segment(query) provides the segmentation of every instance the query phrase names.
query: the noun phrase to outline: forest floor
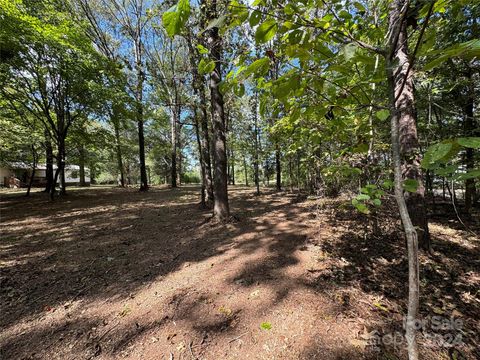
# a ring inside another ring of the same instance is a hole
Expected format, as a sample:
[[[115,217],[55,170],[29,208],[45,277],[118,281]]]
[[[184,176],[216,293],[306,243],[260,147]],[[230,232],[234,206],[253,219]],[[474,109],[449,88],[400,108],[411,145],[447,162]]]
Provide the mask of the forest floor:
[[[36,193],[29,199],[11,194],[1,196],[0,253],[0,359],[7,359],[298,359],[405,359],[405,342],[401,336],[407,287],[407,267],[404,243],[394,206],[388,206],[382,212],[379,225],[381,233],[373,235],[366,218],[353,210],[347,198],[322,199],[266,190],[262,196],[254,196],[252,188],[234,187],[230,189],[231,209],[235,217],[227,226],[210,221],[210,211],[198,207],[198,188],[192,186],[177,189],[153,188],[146,194],[133,189],[91,188],[72,192],[63,199],[50,203],[44,194]],[[430,218],[434,255],[421,254],[421,318],[424,324],[419,340],[423,359],[480,359],[480,261],[479,240],[480,224],[477,211],[472,220],[464,222],[470,230],[459,224],[449,205],[438,205]]]

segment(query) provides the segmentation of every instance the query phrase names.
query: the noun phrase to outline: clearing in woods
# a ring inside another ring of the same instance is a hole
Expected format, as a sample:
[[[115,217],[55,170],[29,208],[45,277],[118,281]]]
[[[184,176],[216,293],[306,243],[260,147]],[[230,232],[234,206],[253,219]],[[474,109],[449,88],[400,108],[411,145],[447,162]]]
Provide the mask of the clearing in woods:
[[[372,235],[364,216],[358,215],[348,206],[348,200],[307,198],[292,194],[266,191],[256,198],[251,188],[233,187],[230,192],[232,210],[236,217],[227,226],[209,222],[210,212],[198,207],[198,187],[183,187],[175,190],[154,188],[146,194],[133,189],[87,189],[73,192],[56,202],[48,202],[45,196],[36,193],[30,200],[19,196],[2,196],[0,257],[1,281],[0,358],[5,359],[317,359],[405,358],[404,343],[394,344],[389,337],[402,332],[402,318],[406,310],[407,272],[404,244],[394,207],[384,212],[380,224],[381,234]],[[462,343],[452,348],[443,346],[426,331],[420,338],[422,357],[428,359],[475,358],[479,355],[479,262],[478,239],[449,216],[432,214],[431,225],[435,254],[421,257],[421,315],[427,319],[436,314],[440,317],[461,319],[461,328],[445,332],[436,331],[435,335],[461,334]],[[451,211],[441,205],[437,211]],[[472,221],[469,229],[476,230]]]

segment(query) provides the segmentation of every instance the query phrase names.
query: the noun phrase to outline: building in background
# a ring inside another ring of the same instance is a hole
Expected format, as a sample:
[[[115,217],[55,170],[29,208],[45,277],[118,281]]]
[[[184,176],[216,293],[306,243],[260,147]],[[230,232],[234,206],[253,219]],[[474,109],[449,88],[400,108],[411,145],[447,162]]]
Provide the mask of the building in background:
[[[19,162],[18,162],[3,166],[0,166],[0,174],[1,186],[13,188],[17,187],[27,187],[29,182],[32,169],[28,164]],[[77,165],[66,165],[65,170],[65,179],[67,185],[78,185],[80,182],[79,172],[80,174],[80,167]],[[45,186],[47,181],[46,176],[46,165],[38,165],[35,170],[34,180],[32,186],[37,187],[41,187]],[[90,172],[88,168],[85,168],[85,183],[90,186]],[[54,171],[56,171],[56,167],[54,164]]]

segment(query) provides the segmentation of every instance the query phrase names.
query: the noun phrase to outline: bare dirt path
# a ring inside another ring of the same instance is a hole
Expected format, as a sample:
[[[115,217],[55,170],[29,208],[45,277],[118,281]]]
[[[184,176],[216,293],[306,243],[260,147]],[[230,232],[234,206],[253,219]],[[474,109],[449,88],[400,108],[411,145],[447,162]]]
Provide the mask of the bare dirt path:
[[[153,188],[149,193],[140,193],[132,189],[91,189],[73,192],[64,199],[50,204],[41,193],[29,200],[19,197],[3,197],[1,203],[0,279],[1,283],[0,359],[351,359],[400,358],[404,355],[403,346],[394,346],[383,341],[375,346],[375,339],[400,331],[405,297],[406,265],[401,254],[403,250],[395,219],[386,215],[383,238],[369,237],[364,220],[337,202],[307,200],[287,193],[269,193],[255,198],[251,189],[236,187],[230,191],[233,212],[239,220],[223,226],[209,222],[209,212],[198,208],[198,188],[185,187],[175,190]],[[423,270],[439,281],[425,284],[424,316],[435,313],[445,317],[453,315],[462,319],[463,343],[450,349],[435,344],[424,347],[424,358],[439,359],[455,355],[475,359],[479,307],[478,240],[461,230],[434,223],[433,231],[439,251],[436,258],[426,259]],[[452,281],[458,282],[454,289],[448,288]],[[421,338],[424,345],[430,340]]]

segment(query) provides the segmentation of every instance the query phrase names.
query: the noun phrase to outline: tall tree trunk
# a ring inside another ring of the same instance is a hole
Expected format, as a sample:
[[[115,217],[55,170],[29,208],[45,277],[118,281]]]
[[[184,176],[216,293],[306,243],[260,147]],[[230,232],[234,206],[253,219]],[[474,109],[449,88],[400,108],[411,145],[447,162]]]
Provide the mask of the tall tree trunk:
[[[177,117],[176,108],[174,105],[172,108],[171,132],[171,187],[176,189],[177,185],[177,143],[178,145],[177,138]]]
[[[82,144],[79,148],[79,186],[83,187],[86,186],[85,175],[85,150],[83,145]]]
[[[470,68],[467,75],[469,81],[469,85],[467,102],[465,108],[465,112],[464,135],[467,137],[471,137],[478,134],[475,134],[478,130],[474,120],[474,104],[475,92],[474,83],[472,77],[472,72]],[[465,181],[465,211],[470,214],[472,206],[475,200],[476,188],[475,183],[475,179],[472,178]],[[473,170],[475,166],[474,153],[474,148],[466,148],[465,161],[467,171]]]
[[[144,74],[142,68],[143,66],[141,57],[142,51],[142,45],[138,35],[135,41],[135,56],[137,83],[135,94],[136,110],[135,114],[138,128],[139,151],[140,169],[140,191],[148,191],[148,182],[146,169],[145,156],[144,126],[143,117],[143,90]]]
[[[215,166],[213,190],[214,192],[214,216],[221,221],[226,221],[229,217],[229,207],[227,183],[227,168],[226,145],[225,123],[224,104],[223,96],[220,90],[221,76],[221,40],[218,27],[214,27],[208,31],[208,43],[210,47],[210,57],[215,61],[215,68],[210,75],[210,81],[212,121],[214,136],[214,148]],[[216,5],[217,6],[216,0],[205,0],[207,4],[207,19],[210,21],[217,17]]]
[[[45,145],[46,167],[46,186],[44,192],[49,193],[50,193],[51,189],[51,188],[55,186],[54,182],[53,157],[53,151],[50,134],[48,130],[46,128],[44,132],[45,140]]]
[[[402,181],[414,181],[418,184],[415,192],[405,192],[405,197],[410,216],[417,231],[419,246],[430,252],[430,239],[425,200],[425,191],[421,166],[421,158],[416,125],[417,116],[415,107],[413,73],[411,62],[408,51],[408,39],[407,24],[401,11],[408,6],[408,0],[394,0],[391,5],[390,14],[390,29],[397,29],[398,39],[392,39],[391,47],[392,53],[391,64],[394,64],[393,75],[395,98],[395,106],[399,113],[399,124],[400,146],[402,165]]]
[[[177,147],[176,145],[177,151],[177,184],[181,185],[182,184],[183,164],[183,155],[181,149],[181,139],[180,137],[181,125],[180,123],[177,129]],[[180,122],[180,115],[178,115],[178,119]],[[180,114],[180,108],[177,113]]]
[[[205,91],[204,80],[203,76],[199,74],[197,66],[199,57],[191,38],[187,36],[187,44],[189,48],[189,56],[193,79],[193,87],[194,93],[199,97],[199,106],[201,110],[201,116],[199,116],[199,123],[200,127],[199,131],[201,147],[203,166],[205,173],[204,183],[208,202],[213,202],[213,188],[210,151],[210,140],[208,126],[208,122],[207,101]]]
[[[244,153],[243,158],[244,171],[245,181],[245,186],[249,187],[248,176],[248,171],[246,157]]]
[[[408,0],[393,0],[390,5],[389,14],[389,52],[386,59],[386,67],[389,90],[391,123],[391,137],[393,157],[394,181],[395,196],[407,240],[408,276],[408,305],[407,320],[405,325],[408,355],[410,360],[418,360],[418,350],[415,325],[417,318],[419,306],[419,274],[418,251],[418,237],[419,233],[424,237],[428,235],[428,229],[425,233],[417,232],[411,217],[421,217],[420,225],[426,225],[425,211],[422,207],[424,189],[422,183],[415,119],[413,81],[411,71],[410,60],[408,55],[407,28],[404,11],[408,11]],[[418,181],[417,193],[404,195],[403,184],[404,179],[410,179]]]
[[[254,180],[256,188],[256,195],[260,195],[259,172],[259,142],[258,135],[259,137],[258,126],[258,114],[257,93],[254,96],[253,108],[254,126]]]
[[[119,181],[118,185],[124,188],[125,184],[125,178],[121,146],[120,129],[120,125],[118,116],[118,112],[114,104],[112,111],[113,111],[112,119],[111,119],[114,127],[115,137],[116,156],[117,158],[117,165],[119,173]]]
[[[54,196],[55,194],[57,181],[58,181],[60,175],[60,194],[64,195],[66,193],[65,184],[65,175],[64,171],[65,163],[65,147],[64,140],[65,142],[63,131],[58,133],[57,146],[57,168],[54,173],[53,182],[49,195],[51,200],[54,200]]]
[[[201,174],[201,208],[207,208],[206,199],[206,178],[205,163],[203,159],[203,155],[201,139],[199,128],[199,119],[198,110],[196,106],[194,110],[195,131],[197,143],[199,154],[199,159]]]
[[[230,155],[231,162],[230,160],[231,168],[230,174],[231,178],[231,184],[234,185],[235,185],[235,167],[234,154],[234,150],[232,149],[230,149],[231,157]]]
[[[282,188],[281,183],[281,159],[280,148],[278,143],[277,141],[275,145],[276,147],[275,152],[276,172],[276,187],[277,191],[281,191]]]
[[[32,170],[27,190],[26,196],[28,197],[30,194],[34,179],[37,165],[37,153],[34,145],[32,143],[31,147],[32,155]]]

